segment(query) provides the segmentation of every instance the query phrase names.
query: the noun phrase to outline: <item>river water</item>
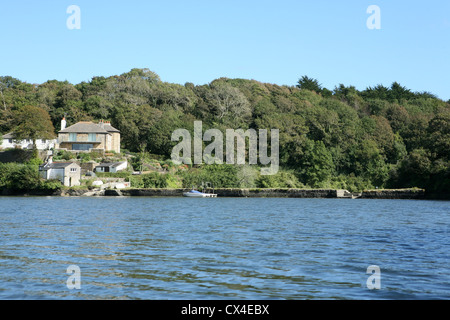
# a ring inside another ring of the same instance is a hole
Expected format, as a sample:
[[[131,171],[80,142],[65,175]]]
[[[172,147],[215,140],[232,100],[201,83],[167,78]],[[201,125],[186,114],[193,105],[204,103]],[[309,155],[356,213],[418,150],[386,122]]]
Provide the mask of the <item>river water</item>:
[[[245,198],[222,198],[92,197],[0,197],[0,299],[167,299],[171,300],[230,299],[450,299],[450,201],[335,199]],[[374,265],[380,269],[375,274],[367,273],[367,268]],[[76,266],[79,270],[67,272],[68,266]],[[368,283],[375,285],[375,289],[368,289]]]

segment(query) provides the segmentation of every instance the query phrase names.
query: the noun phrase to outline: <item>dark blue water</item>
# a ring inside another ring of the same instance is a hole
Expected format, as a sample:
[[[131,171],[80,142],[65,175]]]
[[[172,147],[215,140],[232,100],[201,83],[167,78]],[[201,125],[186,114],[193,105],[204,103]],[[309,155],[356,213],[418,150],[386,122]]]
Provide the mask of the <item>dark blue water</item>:
[[[127,197],[108,198],[68,197],[0,197],[0,299],[364,299],[450,299],[450,243],[449,238],[450,202],[405,200],[242,198],[210,198],[206,199]],[[366,272],[370,264],[380,267],[380,289],[368,290],[366,283],[369,276]],[[74,264],[80,268],[80,289],[68,289],[67,267]]]

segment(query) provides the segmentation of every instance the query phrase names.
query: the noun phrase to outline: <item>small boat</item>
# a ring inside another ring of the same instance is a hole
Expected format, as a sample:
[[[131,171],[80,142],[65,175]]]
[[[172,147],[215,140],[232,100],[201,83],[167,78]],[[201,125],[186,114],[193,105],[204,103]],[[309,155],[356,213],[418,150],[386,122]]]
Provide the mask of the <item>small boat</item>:
[[[183,195],[183,196],[188,197],[199,197],[203,198],[208,197],[217,197],[217,194],[211,193],[205,193],[192,189],[194,190],[192,190],[188,192],[184,192]]]

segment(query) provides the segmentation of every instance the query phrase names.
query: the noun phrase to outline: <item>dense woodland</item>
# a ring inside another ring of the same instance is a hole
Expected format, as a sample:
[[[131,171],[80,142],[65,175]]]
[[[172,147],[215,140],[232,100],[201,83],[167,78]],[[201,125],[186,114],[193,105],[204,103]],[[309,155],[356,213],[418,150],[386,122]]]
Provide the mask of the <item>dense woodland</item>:
[[[134,153],[156,155],[163,159],[169,159],[172,148],[178,143],[170,141],[172,132],[180,127],[193,131],[194,120],[203,120],[203,131],[211,128],[224,129],[280,129],[280,170],[276,176],[258,176],[259,169],[248,166],[218,165],[195,168],[198,179],[215,176],[222,177],[217,186],[342,188],[354,191],[375,188],[396,188],[419,187],[433,193],[448,193],[450,186],[450,101],[442,101],[430,92],[413,92],[395,82],[389,87],[378,85],[359,91],[355,87],[339,84],[333,90],[322,87],[318,80],[302,76],[296,84],[283,86],[251,80],[221,78],[204,85],[187,84],[183,85],[163,82],[158,75],[147,69],[133,69],[129,72],[112,77],[95,77],[90,81],[74,85],[66,81],[50,80],[41,84],[29,84],[9,76],[0,77],[0,134],[15,131],[20,137],[55,136],[60,127],[60,121],[65,115],[68,126],[80,121],[105,119],[121,131],[122,148]],[[191,175],[186,181],[186,186],[193,182]]]

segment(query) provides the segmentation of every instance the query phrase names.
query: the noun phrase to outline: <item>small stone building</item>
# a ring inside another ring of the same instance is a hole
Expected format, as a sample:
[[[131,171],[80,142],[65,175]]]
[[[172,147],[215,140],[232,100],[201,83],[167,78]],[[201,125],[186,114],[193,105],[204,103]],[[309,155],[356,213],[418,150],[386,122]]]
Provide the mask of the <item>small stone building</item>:
[[[63,185],[68,187],[80,185],[81,173],[81,167],[77,163],[73,162],[51,162],[51,161],[39,167],[39,173],[41,178],[48,180],[55,179],[60,180]]]

